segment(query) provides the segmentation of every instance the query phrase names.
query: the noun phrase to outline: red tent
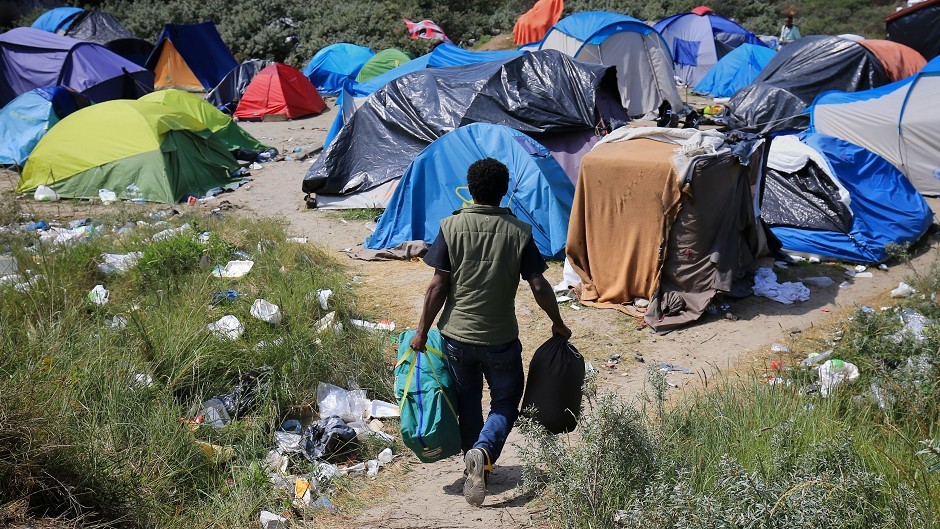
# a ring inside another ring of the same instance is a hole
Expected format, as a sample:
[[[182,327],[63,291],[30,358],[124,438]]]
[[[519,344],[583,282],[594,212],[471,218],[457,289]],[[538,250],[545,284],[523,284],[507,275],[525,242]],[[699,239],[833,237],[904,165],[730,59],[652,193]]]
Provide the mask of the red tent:
[[[234,116],[240,119],[260,119],[270,115],[282,115],[289,119],[320,113],[326,109],[326,105],[319,93],[306,76],[296,69],[285,64],[275,63],[261,70],[251,81],[237,107]]]

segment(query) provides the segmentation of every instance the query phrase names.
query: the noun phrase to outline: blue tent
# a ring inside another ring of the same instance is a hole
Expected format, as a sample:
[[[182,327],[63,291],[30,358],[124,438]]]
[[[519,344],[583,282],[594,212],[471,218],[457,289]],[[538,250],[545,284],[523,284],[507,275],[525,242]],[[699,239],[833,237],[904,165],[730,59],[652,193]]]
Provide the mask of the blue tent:
[[[509,192],[500,205],[510,208],[517,217],[533,226],[533,238],[540,252],[546,256],[559,256],[563,253],[567,238],[567,229],[574,192],[574,186],[546,148],[523,133],[504,126],[485,123],[475,123],[452,130],[432,143],[413,160],[406,170],[374,233],[365,244],[370,249],[391,248],[410,240],[423,240],[429,244],[437,237],[441,220],[457,210],[473,202],[466,184],[466,171],[474,161],[493,156],[506,164],[510,173]]]
[[[466,49],[451,43],[444,42],[434,48],[430,55],[427,67],[433,68],[458,66],[498,60],[508,60],[520,56],[523,52],[515,50],[485,51],[479,52]]]
[[[710,95],[714,97],[730,97],[740,89],[753,83],[766,64],[772,59],[776,52],[769,48],[745,43],[730,52],[718,61],[716,65],[709,70],[694,89],[698,93]]]
[[[156,73],[155,88],[183,87],[173,79],[187,79],[194,76],[201,84],[203,89],[211,91],[238,63],[222,39],[214,23],[210,21],[196,24],[169,24],[165,25],[146,63],[146,68]],[[187,66],[189,71],[184,71]]]
[[[912,243],[921,237],[931,224],[933,215],[929,206],[904,175],[883,158],[863,148],[833,137],[815,133],[805,133],[799,136],[779,136],[771,143],[761,208],[762,219],[782,243],[784,250],[860,262],[882,262],[888,258],[886,245]]]
[[[23,167],[32,150],[46,132],[60,120],[75,111],[89,105],[88,99],[79,93],[64,87],[48,87],[35,89],[20,95],[0,110],[0,166],[12,166]]]
[[[83,9],[74,7],[59,7],[47,11],[41,15],[32,23],[31,27],[37,29],[53,33],[67,30],[77,16],[83,12]]]
[[[340,93],[347,80],[354,80],[362,66],[375,54],[370,48],[347,43],[336,43],[320,49],[311,59],[303,70],[303,74],[307,76],[320,93],[334,95]]]

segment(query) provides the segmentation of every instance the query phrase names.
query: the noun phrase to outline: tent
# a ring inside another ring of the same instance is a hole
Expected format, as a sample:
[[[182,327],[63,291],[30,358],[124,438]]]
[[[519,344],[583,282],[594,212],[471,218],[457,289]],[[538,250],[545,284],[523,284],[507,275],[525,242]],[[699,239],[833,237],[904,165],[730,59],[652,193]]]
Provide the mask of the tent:
[[[48,87],[35,89],[20,95],[0,110],[0,166],[11,166],[22,167],[33,149],[46,132],[60,120],[79,109],[89,105],[89,100],[79,93],[64,87]]]
[[[172,111],[188,115],[204,125],[212,132],[211,136],[221,142],[230,151],[239,151],[251,157],[249,154],[272,149],[261,143],[243,129],[228,116],[200,97],[190,93],[173,89],[168,89],[154,92],[139,99],[142,101],[158,103],[168,106]]]
[[[924,57],[917,51],[903,44],[887,40],[873,39],[863,39],[857,42],[867,49],[878,59],[890,81],[892,82],[907,78],[918,73],[926,64]]]
[[[738,297],[749,295],[757,257],[763,250],[751,191],[760,173],[764,142],[751,140],[736,141],[715,131],[623,127],[614,131],[583,158],[572,208],[566,251],[568,262],[581,281],[580,300],[585,305],[618,310],[641,317],[639,311],[628,307],[637,297],[650,301],[645,321],[659,333],[697,320],[719,292]],[[716,153],[702,152],[696,138],[704,135],[717,143]],[[679,151],[699,154],[683,155]]]
[[[450,43],[441,43],[434,48],[427,62],[427,67],[434,68],[457,66],[463,66],[482,62],[499,61],[506,61],[521,56],[523,52],[515,50],[472,51]]]
[[[760,46],[766,46],[756,35],[730,20],[716,14],[710,9],[704,6],[700,6],[690,12],[674,15],[660,21],[654,27],[665,39],[675,61],[677,76],[690,86],[696,85],[715,64],[732,50],[745,43]]]
[[[303,192],[331,195],[346,195],[364,191],[399,178],[409,163],[434,140],[457,127],[476,122],[484,122],[505,125],[539,139],[537,135],[573,131],[595,131],[598,126],[605,127],[612,122],[623,123],[627,118],[619,104],[614,71],[610,68],[578,62],[556,51],[547,50],[527,54],[505,62],[488,62],[457,68],[440,68],[419,70],[396,79],[372,95],[355,112],[320,158],[312,164],[303,182]]]
[[[100,44],[115,53],[141,66],[145,64],[153,45],[137,37],[131,32],[125,28],[111,15],[100,11],[86,10],[76,16],[72,24],[65,30],[64,35],[70,37]]]
[[[810,110],[811,130],[847,141],[876,153],[888,161],[904,174],[921,193],[929,195],[940,195],[940,121],[936,117],[936,107],[940,97],[940,58],[935,58],[915,76],[898,82],[870,90],[852,93],[828,92],[818,96]]]
[[[423,20],[419,22],[414,22],[406,18],[404,19],[409,35],[412,39],[419,39],[437,40],[445,42],[451,42],[446,35],[440,26],[428,19]]]
[[[210,135],[203,124],[189,116],[158,103],[127,100],[116,100],[90,106],[65,118],[44,136],[33,151],[16,188],[16,192],[29,192],[41,185],[49,186],[61,196],[69,198],[97,198],[99,188],[113,191],[122,199],[142,199],[153,202],[176,203],[188,195],[203,196],[208,190],[232,183],[230,173],[239,167],[224,145]]]
[[[538,46],[538,49],[551,49],[563,52],[579,61],[616,67],[622,103],[630,116],[642,116],[654,113],[665,99],[676,109],[681,109],[684,105],[676,89],[670,53],[664,40],[653,28],[638,20],[629,16],[606,12],[581,12],[566,17],[552,27]]]
[[[887,38],[892,41],[904,44],[918,51],[929,61],[940,54],[940,0],[926,0],[887,16],[885,19]]]
[[[730,97],[740,89],[753,83],[763,69],[774,56],[776,52],[770,48],[748,44],[743,44],[720,59],[716,65],[709,70],[698,84],[694,88],[695,92],[710,95],[714,97]]]
[[[564,7],[564,0],[538,0],[530,10],[519,16],[513,28],[513,35],[515,43],[520,46],[542,40],[548,30],[560,20]]]
[[[0,105],[4,105],[17,96],[35,88],[51,86],[65,86],[80,92],[96,103],[119,98],[135,98],[153,90],[153,75],[139,66],[115,54],[99,45],[30,28],[17,28],[0,34]]]
[[[360,82],[367,81],[381,74],[396,68],[414,59],[412,55],[395,48],[388,48],[377,53],[369,59],[366,62],[359,71],[355,78],[355,82]]]
[[[418,155],[407,168],[385,211],[380,218],[374,233],[364,245],[371,249],[392,248],[407,241],[422,240],[429,244],[437,237],[441,220],[472,201],[467,187],[466,174],[470,164],[487,157],[497,158],[508,166],[510,175],[509,192],[500,205],[510,208],[517,217],[533,226],[533,239],[542,254],[551,257],[559,255],[564,249],[574,187],[564,172],[546,148],[524,134],[504,126],[485,123],[475,123],[454,129],[433,142]]]
[[[263,119],[269,116],[283,116],[286,120],[323,112],[326,108],[326,104],[311,82],[299,70],[280,63],[274,63],[258,73],[248,86],[233,115],[240,119]]]
[[[303,70],[303,74],[307,76],[320,93],[332,95],[339,94],[347,80],[355,79],[357,74],[366,62],[376,54],[370,48],[348,43],[336,43],[320,49],[311,59]]]
[[[83,9],[74,7],[58,7],[49,10],[40,15],[32,24],[31,27],[36,29],[53,33],[67,30],[74,21],[76,17],[84,11]]]
[[[805,133],[800,136],[780,136],[773,139],[768,158],[761,207],[762,218],[782,244],[784,250],[801,254],[872,263],[882,262],[890,257],[887,245],[913,243],[923,235],[932,222],[933,214],[929,206],[906,177],[883,158],[863,148],[833,137],[815,133]]]
[[[752,84],[741,89],[733,95],[727,106],[729,110],[728,122],[733,127],[761,133],[770,133],[796,129],[805,129],[808,125],[808,116],[803,113],[817,95],[829,90],[853,92],[886,85],[890,80],[879,59],[867,48],[859,42],[828,36],[809,36],[800,39],[782,48],[766,66]]]
[[[273,63],[271,61],[256,59],[250,59],[233,68],[223,79],[220,83],[207,94],[206,100],[230,115],[234,111],[238,103],[251,81],[260,71]]]
[[[196,24],[168,24],[164,26],[146,63],[147,68],[155,73],[155,87],[159,89],[173,87],[197,92],[212,89],[238,64],[219,34],[214,23],[210,21]]]

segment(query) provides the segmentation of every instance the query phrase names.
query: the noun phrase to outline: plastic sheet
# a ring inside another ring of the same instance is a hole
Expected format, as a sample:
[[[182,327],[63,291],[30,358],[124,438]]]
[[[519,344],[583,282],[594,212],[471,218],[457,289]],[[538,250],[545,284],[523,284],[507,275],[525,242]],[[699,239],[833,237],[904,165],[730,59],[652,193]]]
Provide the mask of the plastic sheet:
[[[850,233],[853,223],[853,216],[850,208],[840,198],[838,185],[813,162],[809,163],[796,173],[786,173],[769,168],[765,173],[765,184],[761,210],[762,219],[768,226],[783,226]]]
[[[554,50],[546,50],[528,54],[505,62],[488,62],[458,68],[424,69],[398,78],[370,96],[345,125],[321,157],[312,165],[303,182],[302,190],[307,193],[342,195],[363,191],[400,177],[412,159],[437,138],[462,125],[477,122],[502,124],[530,135],[567,130],[593,129],[601,118],[600,99],[620,100],[614,68],[580,63]]]

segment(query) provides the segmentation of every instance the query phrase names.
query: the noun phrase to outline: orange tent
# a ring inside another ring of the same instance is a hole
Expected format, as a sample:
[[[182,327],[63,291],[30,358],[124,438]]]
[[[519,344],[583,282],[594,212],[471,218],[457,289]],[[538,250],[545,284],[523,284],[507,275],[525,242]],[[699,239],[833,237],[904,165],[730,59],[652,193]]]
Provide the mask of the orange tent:
[[[558,22],[564,9],[564,0],[540,0],[527,12],[523,14],[517,19],[513,32],[515,43],[519,45],[540,41],[551,27]]]
[[[892,82],[907,78],[920,72],[926,64],[925,58],[917,51],[903,44],[887,40],[873,39],[866,39],[858,42],[876,56]]]
[[[266,116],[279,115],[291,119],[308,115],[321,113],[326,107],[325,102],[306,76],[294,68],[280,63],[275,63],[261,70],[251,81],[237,107],[234,116],[241,119],[262,119]]]

